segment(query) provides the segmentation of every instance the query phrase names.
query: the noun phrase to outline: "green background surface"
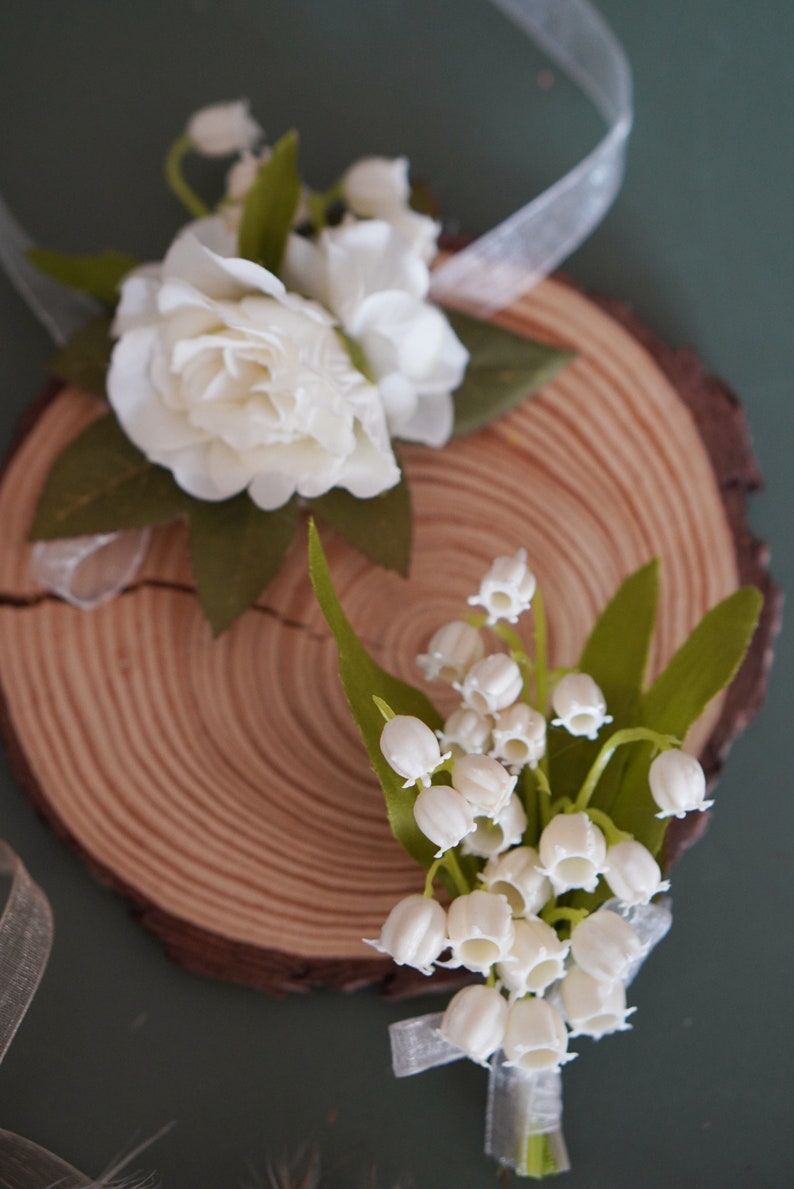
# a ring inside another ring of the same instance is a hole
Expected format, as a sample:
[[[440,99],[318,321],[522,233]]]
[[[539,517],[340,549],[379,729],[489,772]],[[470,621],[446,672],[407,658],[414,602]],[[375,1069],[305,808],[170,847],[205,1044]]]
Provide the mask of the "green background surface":
[[[320,186],[359,154],[405,154],[438,191],[447,219],[465,231],[484,231],[548,184],[596,142],[601,126],[586,102],[559,78],[548,91],[536,84],[544,60],[483,0],[23,0],[0,2],[0,190],[38,242],[75,252],[111,246],[156,259],[180,222],[180,211],[159,181],[163,151],[190,111],[209,101],[247,95],[272,138],[293,124],[301,129],[305,175]],[[373,1162],[380,1188],[484,1189],[497,1181],[482,1151],[486,1076],[467,1061],[399,1083],[389,1073],[387,1023],[437,1005],[430,997],[410,1006],[385,1003],[376,993],[318,993],[282,1000],[184,973],[34,815],[3,756],[0,760],[0,832],[16,848],[55,906],[57,936],[45,980],[0,1072],[0,1126],[20,1132],[96,1175],[125,1147],[176,1119],[174,1129],[137,1163],[158,1170],[165,1189],[264,1186],[267,1158],[316,1142],[323,1149],[328,1189],[368,1185]],[[794,9],[783,0],[605,0],[600,7],[628,52],[635,72],[636,119],[625,186],[607,220],[565,266],[585,286],[622,297],[668,342],[695,344],[707,365],[738,391],[747,411],[768,491],[753,500],[752,524],[772,544],[773,570],[785,589],[791,581],[792,446],[791,67]],[[791,1073],[792,675],[790,635],[781,636],[767,707],[732,752],[707,836],[674,872],[674,930],[636,979],[634,1031],[580,1046],[581,1057],[565,1070],[565,1129],[574,1168],[560,1183],[568,1189],[663,1189],[693,1186],[775,1189],[792,1183]],[[44,382],[49,340],[0,276],[0,445],[7,447],[18,419]]]

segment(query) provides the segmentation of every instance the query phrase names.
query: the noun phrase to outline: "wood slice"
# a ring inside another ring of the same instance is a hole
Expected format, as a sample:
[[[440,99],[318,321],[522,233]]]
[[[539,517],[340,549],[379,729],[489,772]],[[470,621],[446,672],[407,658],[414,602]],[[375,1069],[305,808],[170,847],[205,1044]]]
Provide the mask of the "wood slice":
[[[20,779],[47,818],[105,880],[131,898],[144,924],[160,936],[176,961],[196,970],[278,991],[322,983],[349,988],[379,980],[398,990],[428,983],[373,954],[360,939],[375,936],[395,900],[421,887],[419,871],[390,838],[384,808],[338,682],[336,652],[309,585],[302,530],[278,579],[224,637],[214,642],[195,600],[182,525],[157,530],[144,570],[129,591],[101,609],[83,613],[38,590],[31,580],[26,535],[37,496],[55,454],[98,409],[90,397],[68,388],[47,394],[27,421],[0,487],[0,688],[5,735]],[[656,672],[708,609],[746,580],[762,585],[767,596],[764,620],[739,686],[710,706],[688,741],[712,770],[761,699],[778,607],[763,546],[751,539],[744,518],[744,495],[760,482],[738,405],[722,385],[706,376],[692,352],[670,352],[615,303],[598,305],[561,280],[548,280],[497,318],[510,329],[576,350],[576,360],[537,397],[487,429],[438,451],[415,447],[403,451],[416,514],[412,572],[408,581],[373,566],[330,533],[324,534],[334,581],[354,626],[379,662],[410,681],[419,680],[414,659],[438,625],[458,616],[493,556],[526,547],[548,607],[552,664],[573,662],[595,617],[625,576],[654,556],[662,557],[661,609],[651,669]]]

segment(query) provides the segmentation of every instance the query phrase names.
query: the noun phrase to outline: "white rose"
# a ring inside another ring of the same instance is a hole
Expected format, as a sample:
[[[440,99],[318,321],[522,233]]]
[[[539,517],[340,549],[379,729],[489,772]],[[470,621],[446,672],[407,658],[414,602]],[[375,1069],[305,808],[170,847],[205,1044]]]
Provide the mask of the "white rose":
[[[442,312],[426,300],[430,279],[428,267],[403,236],[383,220],[350,221],[322,232],[316,244],[297,235],[290,236],[283,271],[290,287],[320,301],[337,316],[345,332],[363,348],[377,382],[392,435],[437,447],[445,444],[453,430],[453,392],[461,384],[469,356]]]
[[[251,116],[247,99],[205,106],[193,114],[187,124],[186,134],[199,154],[212,157],[223,156],[251,149],[261,137],[262,129]]]
[[[311,499],[337,486],[366,499],[398,483],[400,475],[391,448],[378,391],[352,366],[328,312],[313,302],[288,292],[274,275],[251,261],[220,255],[201,242],[199,235],[223,249],[224,230],[219,220],[205,220],[179,236],[160,265],[146,265],[125,279],[113,332],[120,337],[113,353],[108,380],[108,397],[127,435],[150,460],[169,469],[182,489],[203,500],[220,501],[246,490],[257,505],[267,511],[284,505],[294,493]]]

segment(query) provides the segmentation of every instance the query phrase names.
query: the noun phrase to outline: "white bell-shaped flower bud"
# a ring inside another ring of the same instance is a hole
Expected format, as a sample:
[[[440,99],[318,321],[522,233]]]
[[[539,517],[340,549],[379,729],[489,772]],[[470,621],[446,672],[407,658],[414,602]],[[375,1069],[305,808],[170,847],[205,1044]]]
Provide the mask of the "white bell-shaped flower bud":
[[[520,615],[529,608],[536,589],[536,579],[526,564],[526,551],[522,549],[513,557],[504,556],[496,558],[482,580],[478,594],[467,599],[470,606],[483,606],[487,615],[490,626],[503,619],[515,624]]]
[[[494,964],[503,960],[509,955],[514,937],[514,930],[510,907],[505,897],[478,890],[458,897],[452,903],[448,911],[447,926],[448,937],[452,950],[449,966],[462,966],[472,971],[487,974]]]
[[[539,854],[533,847],[519,846],[489,860],[480,876],[482,882],[488,891],[507,896],[514,916],[536,915],[552,896],[551,884],[548,878],[538,870],[540,863]]]
[[[561,813],[552,818],[542,832],[539,843],[540,869],[550,880],[557,896],[571,889],[595,890],[599,876],[604,870],[607,847],[604,835],[585,812],[569,814]]]
[[[579,967],[574,966],[569,969],[559,989],[565,1014],[573,1036],[585,1035],[596,1039],[615,1032],[628,1030],[632,1027],[625,1020],[637,1009],[627,1008],[625,988],[621,982],[607,983],[598,980]]]
[[[450,683],[461,682],[472,665],[482,658],[484,651],[484,645],[479,631],[471,625],[461,621],[453,621],[439,628],[430,640],[427,653],[417,656],[417,663],[423,670],[428,681],[439,680]]]
[[[418,795],[414,803],[414,815],[417,826],[426,837],[438,847],[437,858],[460,842],[475,828],[475,820],[473,812],[467,800],[458,792],[449,786],[437,785],[423,789]]]
[[[452,785],[466,797],[477,815],[497,818],[504,809],[509,801],[516,783],[516,776],[512,775],[495,759],[482,755],[467,755],[456,760],[453,766],[451,775]]]
[[[250,105],[247,99],[207,106],[195,112],[188,121],[186,133],[196,151],[208,157],[225,156],[252,149],[262,135],[262,129],[250,114]]]
[[[462,682],[456,684],[465,705],[481,714],[495,714],[513,704],[521,694],[523,687],[522,675],[518,664],[504,653],[496,653],[485,657],[473,665]]]
[[[430,775],[448,755],[442,756],[437,736],[423,721],[414,716],[397,715],[384,724],[380,739],[381,750],[389,766],[406,780],[403,787],[407,788],[420,780],[426,788],[430,783]]]
[[[497,972],[503,983],[514,997],[522,997],[530,993],[541,995],[554,982],[562,977],[570,947],[569,943],[561,941],[552,927],[537,917],[514,921],[515,938],[509,956],[498,965]]]
[[[366,943],[382,953],[390,955],[397,965],[408,965],[429,976],[432,972],[433,964],[447,945],[446,928],[446,913],[440,904],[433,899],[415,893],[399,901],[392,909],[384,923],[379,940],[365,939]]]
[[[638,935],[628,922],[614,912],[602,908],[582,920],[573,928],[571,936],[571,953],[576,963],[591,976],[603,982],[621,981],[626,977],[635,961],[643,954],[644,947]]]
[[[515,771],[528,764],[531,768],[535,768],[546,752],[546,721],[543,715],[523,702],[518,702],[499,713],[492,732],[493,746],[490,754],[508,765]]]
[[[690,811],[705,811],[714,804],[713,800],[705,800],[706,780],[703,769],[696,757],[684,751],[671,749],[663,752],[654,759],[650,766],[649,777],[651,793],[661,812],[655,815],[661,819],[671,816],[682,818]]]
[[[595,739],[601,726],[614,720],[606,712],[607,708],[603,693],[589,674],[579,673],[570,673],[561,678],[554,690],[552,698],[552,706],[558,717],[552,721],[552,725],[564,727],[569,733],[575,736]]]
[[[648,904],[654,896],[669,889],[669,881],[663,880],[660,868],[650,851],[636,840],[625,840],[608,848],[604,876],[610,888],[619,901],[628,906]]]
[[[519,797],[513,794],[504,808],[496,818],[481,816],[475,817],[475,829],[463,839],[462,847],[463,853],[490,859],[500,854],[521,842],[528,823],[525,811]]]
[[[356,215],[367,218],[382,218],[407,205],[410,197],[410,187],[408,173],[408,160],[404,158],[369,157],[361,159],[348,168],[341,180],[344,197],[347,204]]]
[[[483,1065],[487,1064],[487,1060],[502,1044],[508,1012],[507,1000],[494,988],[478,984],[464,987],[453,996],[443,1016],[439,1029],[446,1040],[455,1045],[474,1061]]]
[[[577,1054],[567,1053],[568,1035],[561,1014],[544,999],[531,997],[518,1000],[509,1009],[503,1045],[509,1064],[528,1074],[555,1070],[574,1058]]]
[[[460,754],[482,754],[490,744],[493,721],[490,716],[482,715],[462,705],[446,720],[443,730],[437,733],[442,746],[451,750],[453,755]]]

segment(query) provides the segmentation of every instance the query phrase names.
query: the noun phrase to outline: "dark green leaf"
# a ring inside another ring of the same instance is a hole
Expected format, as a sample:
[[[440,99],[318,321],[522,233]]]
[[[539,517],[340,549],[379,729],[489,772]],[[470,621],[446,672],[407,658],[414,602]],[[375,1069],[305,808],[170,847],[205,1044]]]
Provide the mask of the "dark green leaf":
[[[112,415],[107,415],[91,423],[64,450],[51,468],[38,504],[30,536],[35,541],[107,532],[168,522],[182,513],[193,502],[177,485],[168,471],[149,462],[128,439]]]
[[[447,314],[455,332],[469,351],[471,357],[463,383],[454,395],[455,405],[454,435],[459,436],[473,432],[506,413],[556,376],[572,357],[572,353],[522,337],[492,324],[449,309]]]
[[[99,318],[88,323],[78,331],[54,354],[49,362],[49,370],[61,379],[95,396],[106,399],[106,378],[114,343],[110,333],[111,319]]]
[[[413,813],[416,789],[402,789],[402,780],[387,764],[380,750],[379,742],[384,719],[373,699],[373,693],[385,701],[396,714],[415,715],[434,729],[442,725],[441,718],[423,693],[384,671],[369,656],[343,612],[334,588],[318,531],[312,522],[309,529],[309,556],[312,584],[326,620],[336,640],[339,656],[340,674],[348,701],[368,752],[370,760],[383,788],[389,822],[395,838],[414,859],[427,868],[433,860],[434,847],[416,826]]]
[[[245,492],[231,499],[220,502],[194,501],[190,511],[190,547],[192,570],[196,581],[198,598],[215,636],[226,630],[236,618],[255,602],[262,590],[281,568],[297,524],[298,502],[296,498],[277,510],[269,512],[259,509]]]
[[[259,170],[246,198],[239,231],[239,251],[241,256],[259,263],[272,272],[278,274],[300,196],[300,179],[297,168],[298,137],[296,131],[289,131],[276,143],[269,158]]]
[[[372,561],[406,576],[409,568],[411,548],[412,524],[410,497],[408,484],[404,476],[396,486],[370,499],[360,499],[341,489],[336,489],[310,502],[313,512],[348,542]]]
[[[366,354],[360,343],[349,336],[339,327],[335,327],[336,334],[346,351],[353,367],[361,373],[369,383],[376,384],[377,382]]]
[[[28,250],[27,257],[38,270],[64,285],[90,294],[111,306],[115,306],[119,298],[118,288],[122,278],[139,264],[136,259],[122,252],[107,250],[92,254],[80,255],[34,247]]]

